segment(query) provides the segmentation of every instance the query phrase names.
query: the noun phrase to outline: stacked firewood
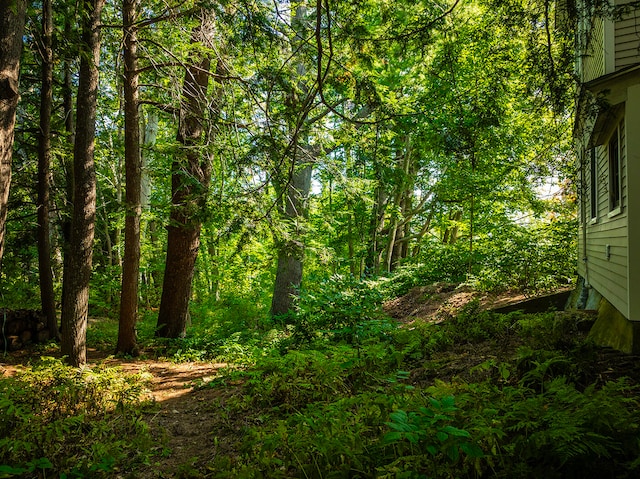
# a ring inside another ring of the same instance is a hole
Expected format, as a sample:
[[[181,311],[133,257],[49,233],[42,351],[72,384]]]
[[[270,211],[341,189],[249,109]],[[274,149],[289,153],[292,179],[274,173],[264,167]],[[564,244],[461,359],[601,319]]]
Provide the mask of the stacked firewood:
[[[45,318],[40,311],[23,309],[19,310],[0,309],[0,349],[5,351],[15,351],[20,349],[30,343],[41,343],[49,340],[49,334],[46,327]]]

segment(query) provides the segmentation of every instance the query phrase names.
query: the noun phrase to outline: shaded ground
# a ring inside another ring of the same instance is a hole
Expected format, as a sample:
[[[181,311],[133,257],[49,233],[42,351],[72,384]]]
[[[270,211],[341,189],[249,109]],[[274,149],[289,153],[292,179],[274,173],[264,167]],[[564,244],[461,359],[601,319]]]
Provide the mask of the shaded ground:
[[[157,410],[146,419],[155,437],[166,440],[166,451],[142,477],[154,478],[173,477],[178,473],[188,474],[189,470],[199,464],[210,462],[217,453],[215,434],[219,421],[219,409],[232,391],[216,389],[196,389],[198,383],[208,381],[215,377],[224,364],[201,363],[183,363],[179,364],[163,361],[146,360],[125,362],[113,358],[103,361],[110,365],[118,365],[128,372],[145,372],[151,375],[149,393],[157,406]]]
[[[436,283],[432,285],[416,287],[403,296],[389,301],[383,305],[385,312],[402,323],[410,326],[416,322],[440,323],[453,317],[472,301],[477,300],[481,309],[507,312],[521,309],[527,312],[548,311],[550,303],[556,311],[556,318],[569,314],[576,318],[577,329],[565,332],[567,339],[586,338],[595,319],[595,311],[563,311],[562,305],[573,288],[564,288],[537,296],[530,296],[521,292],[510,291],[498,294],[491,294],[475,291],[470,286],[448,283]],[[517,334],[507,334],[484,341],[455,344],[447,351],[435,354],[421,366],[411,371],[411,382],[415,385],[430,385],[437,379],[447,381],[457,377],[469,381],[479,381],[483,372],[478,370],[477,366],[489,360],[506,361],[513,358],[522,343]],[[628,377],[633,384],[640,385],[640,356],[626,354],[608,347],[597,348],[584,358],[583,369],[589,374],[584,379],[585,383],[602,383],[622,377]]]
[[[213,463],[217,455],[237,455],[242,437],[241,426],[252,418],[229,417],[227,405],[230,399],[242,394],[242,383],[228,383],[222,388],[197,388],[198,384],[209,381],[219,376],[226,364],[214,363],[177,363],[161,360],[143,359],[131,360],[114,358],[103,352],[92,350],[88,354],[90,365],[99,363],[120,367],[128,373],[146,372],[150,377],[149,394],[156,405],[146,419],[154,436],[164,445],[164,450],[145,471],[137,472],[135,476],[142,479],[202,477],[208,473],[207,465]],[[418,321],[440,322],[452,317],[469,302],[477,299],[483,308],[495,309],[529,299],[523,294],[507,293],[500,295],[481,294],[469,288],[443,283],[415,288],[406,295],[385,304],[386,312],[406,325]],[[502,337],[480,342],[455,344],[448,350],[434,355],[410,370],[410,383],[417,386],[432,384],[436,379],[446,381],[456,377],[468,380],[480,380],[482,375],[493,373],[476,367],[489,360],[503,361],[512,358],[519,344],[518,336],[507,333]],[[601,349],[585,360],[592,364],[584,383],[607,381],[622,376],[629,376],[634,384],[640,384],[640,358],[623,354],[610,349]],[[13,374],[23,364],[27,364],[33,352],[26,351],[7,354],[0,364],[0,377]],[[588,327],[570,332],[570,334],[586,336]],[[587,326],[592,318],[586,312],[584,321]]]

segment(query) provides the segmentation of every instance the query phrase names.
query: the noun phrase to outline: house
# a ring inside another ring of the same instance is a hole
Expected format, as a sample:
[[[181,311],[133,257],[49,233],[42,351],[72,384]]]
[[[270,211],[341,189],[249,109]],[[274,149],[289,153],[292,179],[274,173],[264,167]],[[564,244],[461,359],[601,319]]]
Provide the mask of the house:
[[[629,352],[640,352],[640,7],[635,0],[609,0],[611,4],[589,0],[577,0],[576,8],[578,21],[576,71],[580,83],[576,109],[574,137],[580,168],[579,196],[580,202],[579,261],[578,269],[581,294],[578,307],[598,310],[598,318],[591,334],[598,342]]]

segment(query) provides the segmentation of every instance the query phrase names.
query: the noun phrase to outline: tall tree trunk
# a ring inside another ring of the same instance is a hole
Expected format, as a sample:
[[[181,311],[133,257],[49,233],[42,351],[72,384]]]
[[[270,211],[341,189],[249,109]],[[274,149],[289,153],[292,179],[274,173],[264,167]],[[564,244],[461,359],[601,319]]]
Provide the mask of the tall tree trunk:
[[[69,268],[64,280],[67,284],[65,291],[63,315],[61,319],[62,327],[61,351],[71,365],[78,366],[86,363],[86,331],[88,315],[89,283],[91,274],[96,208],[96,181],[94,159],[96,106],[99,75],[98,71],[100,47],[100,18],[104,0],[84,0],[83,5],[83,25],[79,82],[77,104],[77,118],[76,139],[74,149],[74,198],[71,228]]]
[[[2,261],[4,249],[8,200],[10,185],[16,111],[19,98],[19,75],[22,41],[26,11],[26,0],[2,0],[0,4],[0,265]]]
[[[380,165],[376,163],[375,166],[376,185],[374,195],[374,202],[372,207],[369,225],[369,237],[367,253],[365,261],[366,274],[379,274],[381,259],[380,235],[384,227],[385,210],[387,205],[388,197],[383,179]]]
[[[142,115],[144,126],[141,130],[141,134],[143,142],[143,147],[140,154],[141,158],[141,202],[142,208],[147,212],[150,208],[151,184],[151,176],[149,173],[149,165],[150,159],[149,150],[155,145],[158,131],[159,117],[157,111],[151,109],[146,116],[146,120]]]
[[[354,225],[354,215],[353,211],[348,213],[347,235],[348,257],[349,262],[350,274],[354,277],[358,277],[360,274],[358,267],[359,265],[359,258],[355,258],[355,248]]]
[[[123,0],[122,8],[123,14],[124,72],[125,160],[126,192],[125,244],[120,307],[118,338],[116,352],[136,355],[137,349],[135,325],[137,320],[140,260],[141,184],[140,124],[139,113],[137,59],[137,30],[135,24],[138,14],[139,0]]]
[[[276,240],[276,246],[278,254],[271,309],[271,314],[278,315],[287,313],[292,307],[294,299],[298,294],[302,281],[304,257],[304,232],[301,223],[306,215],[306,202],[310,190],[313,154],[307,143],[307,133],[304,124],[308,114],[306,103],[309,90],[303,78],[307,69],[303,61],[299,61],[294,66],[292,73],[292,82],[285,103],[288,108],[288,130],[291,135],[289,153],[289,168],[286,177],[278,170],[275,176],[277,193],[283,198],[279,208],[280,220],[287,231],[284,237]],[[295,7],[292,22],[292,28],[294,32],[290,47],[294,55],[301,54],[307,34],[307,7],[300,4]]]
[[[73,159],[72,155],[65,155],[63,159],[63,163],[65,174],[65,186],[64,205],[58,209],[61,213],[63,264],[61,304],[61,317],[64,317],[66,292],[69,274],[71,229],[71,218],[73,214],[73,195],[74,189],[73,166]],[[75,118],[73,96],[73,83],[71,67],[71,61],[67,58],[64,62],[63,97],[63,106],[65,122],[65,131],[67,134],[67,140],[72,149],[74,148],[76,131],[75,130]],[[72,33],[70,14],[69,11],[65,19],[65,35],[68,39]]]
[[[38,247],[40,292],[43,316],[45,316],[48,331],[51,338],[57,338],[59,334],[56,315],[51,260],[51,247],[49,222],[50,214],[51,140],[51,124],[53,73],[53,61],[52,38],[53,28],[51,0],[43,0],[42,9],[42,74],[40,116],[40,125],[38,151],[38,202],[37,206],[38,228]]]
[[[143,211],[149,212],[151,208],[151,176],[149,172],[150,158],[150,152],[156,141],[158,131],[159,117],[157,111],[150,109],[147,113],[146,118],[141,114],[141,118],[143,125],[141,125],[141,139],[142,143],[141,156],[141,205]],[[144,282],[147,287],[146,302],[149,307],[151,304],[151,298],[149,292],[150,288],[156,289],[161,285],[162,271],[160,270],[156,261],[152,260],[147,266],[143,273],[143,278]],[[150,219],[145,226],[141,226],[141,235],[147,235],[153,252],[152,256],[153,258],[159,249],[158,228],[158,223],[156,219]]]
[[[450,211],[448,217],[449,215],[449,222],[453,224],[445,229],[442,243],[452,245],[456,243],[458,239],[459,223],[462,217],[462,209],[457,209],[454,211]]]
[[[412,252],[412,256],[416,257],[420,254],[422,245],[422,240],[431,228],[431,224],[433,217],[435,214],[435,209],[432,205],[426,220],[423,224],[420,231],[416,236],[415,245]]]
[[[393,230],[390,235],[391,255],[388,262],[388,271],[394,271],[399,265],[401,260],[405,258],[408,250],[408,237],[410,233],[410,219],[414,185],[415,170],[412,160],[410,136],[407,135],[405,142],[405,147],[402,152],[401,163],[400,179],[396,187],[395,203],[396,209],[400,211],[400,221],[396,214],[393,221]]]
[[[176,338],[184,335],[189,317],[189,305],[195,264],[200,244],[201,219],[199,216],[205,205],[211,174],[211,165],[208,153],[202,150],[202,141],[207,100],[206,96],[209,80],[210,58],[207,53],[194,54],[194,62],[188,67],[185,75],[180,112],[180,123],[177,139],[183,146],[182,157],[175,158],[172,165],[172,207],[169,221],[167,251],[161,301],[157,324],[156,335],[163,337]],[[213,33],[213,25],[204,18],[201,24],[194,32],[192,42],[208,46]],[[218,70],[223,68],[222,61],[218,61]]]
[[[312,167],[307,159],[302,165],[294,169],[292,176],[286,188],[284,211],[281,217],[287,225],[290,237],[279,244],[278,249],[277,267],[273,291],[271,311],[274,315],[286,314],[292,307],[294,299],[298,294],[302,281],[304,257],[304,243],[303,232],[300,226],[300,222],[306,214],[306,202],[310,191],[312,172]]]

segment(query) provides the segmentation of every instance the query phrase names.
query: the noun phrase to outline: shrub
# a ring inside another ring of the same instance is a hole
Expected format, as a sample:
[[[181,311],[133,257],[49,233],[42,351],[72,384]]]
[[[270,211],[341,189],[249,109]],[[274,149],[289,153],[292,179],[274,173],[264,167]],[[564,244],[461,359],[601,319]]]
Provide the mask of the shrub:
[[[349,343],[357,343],[369,337],[384,335],[394,328],[382,310],[382,295],[374,283],[340,275],[335,275],[314,285],[313,289],[302,290],[297,301],[295,314],[281,318],[285,323],[290,323],[293,328],[294,339],[298,342],[307,342],[320,335],[328,336],[338,341],[343,340]]]
[[[633,389],[623,380],[607,383],[601,390],[592,385],[581,392],[562,375],[546,382],[544,389],[540,392],[522,387],[518,390],[506,390],[506,396],[512,398],[508,405],[504,404],[502,427],[509,435],[509,440],[504,443],[504,450],[510,460],[502,477],[522,477],[522,471],[527,471],[524,477],[556,477],[561,478],[608,477],[636,477],[638,466],[632,464],[640,452],[640,423],[637,417],[638,400],[630,394]]]

